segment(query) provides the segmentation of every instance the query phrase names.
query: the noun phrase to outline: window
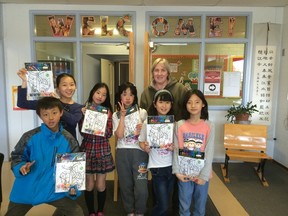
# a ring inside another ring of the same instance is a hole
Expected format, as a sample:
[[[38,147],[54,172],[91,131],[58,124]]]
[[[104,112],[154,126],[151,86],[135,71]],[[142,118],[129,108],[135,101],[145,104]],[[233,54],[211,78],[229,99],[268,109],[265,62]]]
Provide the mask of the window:
[[[232,15],[226,15],[208,14],[202,15],[185,12],[181,15],[167,12],[163,13],[147,12],[149,23],[146,27],[152,41],[154,45],[152,55],[152,61],[158,57],[168,58],[167,59],[173,69],[171,75],[188,88],[198,88],[204,93],[209,105],[221,107],[227,106],[247,100],[245,93],[246,79],[250,73],[247,69],[249,42],[250,22],[250,14]]]

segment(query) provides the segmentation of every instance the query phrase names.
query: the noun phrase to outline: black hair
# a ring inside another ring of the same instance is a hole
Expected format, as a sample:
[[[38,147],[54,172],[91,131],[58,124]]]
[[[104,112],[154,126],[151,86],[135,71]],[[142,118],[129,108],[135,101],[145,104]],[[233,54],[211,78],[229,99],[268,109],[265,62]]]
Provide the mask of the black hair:
[[[68,77],[72,78],[76,86],[76,81],[74,77],[73,76],[73,75],[67,73],[63,73],[59,75],[56,77],[56,87],[59,87],[60,82],[62,78],[67,77]]]
[[[113,112],[112,107],[110,100],[110,94],[108,85],[105,83],[101,82],[96,84],[95,84],[93,88],[91,90],[89,94],[89,96],[87,100],[88,103],[92,103],[93,101],[93,96],[96,91],[101,88],[105,88],[107,92],[105,101],[100,105],[108,108],[109,108],[112,113],[112,110]]]
[[[163,89],[156,92],[153,98],[153,102],[152,103],[148,109],[147,111],[148,115],[158,115],[158,114],[157,110],[155,106],[157,101],[170,101],[171,103],[171,108],[167,114],[168,115],[174,115],[173,105],[174,99],[171,93],[167,90]]]
[[[201,110],[201,114],[200,119],[208,120],[209,118],[208,108],[208,104],[203,93],[199,90],[197,89],[193,89],[195,90],[189,90],[185,93],[182,106],[182,118],[186,120],[190,118],[190,114],[187,110],[186,106],[191,96],[195,94],[196,95],[200,98],[204,106]]]
[[[120,111],[120,107],[118,103],[119,102],[121,102],[121,94],[128,89],[130,89],[132,94],[134,95],[134,100],[131,106],[138,105],[138,101],[137,90],[136,86],[133,83],[129,82],[125,82],[123,83],[119,86],[118,87],[118,91],[115,96],[115,103],[118,111]]]
[[[37,115],[40,117],[40,111],[44,109],[44,110],[51,109],[57,107],[58,107],[59,111],[62,112],[63,110],[63,106],[60,100],[56,98],[52,97],[44,97],[42,98],[37,101],[36,110]]]

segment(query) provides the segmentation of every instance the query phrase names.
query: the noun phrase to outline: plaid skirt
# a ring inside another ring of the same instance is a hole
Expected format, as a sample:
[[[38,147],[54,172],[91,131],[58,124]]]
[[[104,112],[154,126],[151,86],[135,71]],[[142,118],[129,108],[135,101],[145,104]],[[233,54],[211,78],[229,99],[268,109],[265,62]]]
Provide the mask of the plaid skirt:
[[[109,142],[85,142],[84,138],[80,147],[80,151],[85,152],[86,152],[86,173],[89,174],[104,174],[113,171],[115,168],[114,160],[113,159]]]

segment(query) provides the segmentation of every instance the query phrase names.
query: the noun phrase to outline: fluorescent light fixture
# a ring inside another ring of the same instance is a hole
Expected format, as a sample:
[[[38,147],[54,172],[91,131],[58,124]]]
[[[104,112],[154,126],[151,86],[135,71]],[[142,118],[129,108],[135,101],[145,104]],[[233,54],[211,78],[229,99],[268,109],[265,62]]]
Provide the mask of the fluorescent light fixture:
[[[187,43],[155,43],[156,45],[171,46],[186,46],[189,44]]]

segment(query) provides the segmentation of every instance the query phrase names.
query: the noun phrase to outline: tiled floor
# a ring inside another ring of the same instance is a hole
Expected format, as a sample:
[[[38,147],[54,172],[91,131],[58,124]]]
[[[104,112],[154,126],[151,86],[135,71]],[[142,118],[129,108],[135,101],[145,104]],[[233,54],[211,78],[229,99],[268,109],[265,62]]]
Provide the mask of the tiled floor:
[[[213,177],[210,183],[209,194],[212,200],[219,212],[221,216],[228,216],[235,215],[235,212],[237,212],[237,216],[246,216],[249,214],[245,210],[231,193],[214,172]],[[2,170],[2,183],[3,199],[0,216],[4,216],[6,212],[9,201],[9,195],[14,179],[13,174],[10,169],[10,163],[4,162]],[[55,209],[54,207],[44,204],[42,205],[36,206],[31,209],[27,215],[28,216],[51,216]]]

